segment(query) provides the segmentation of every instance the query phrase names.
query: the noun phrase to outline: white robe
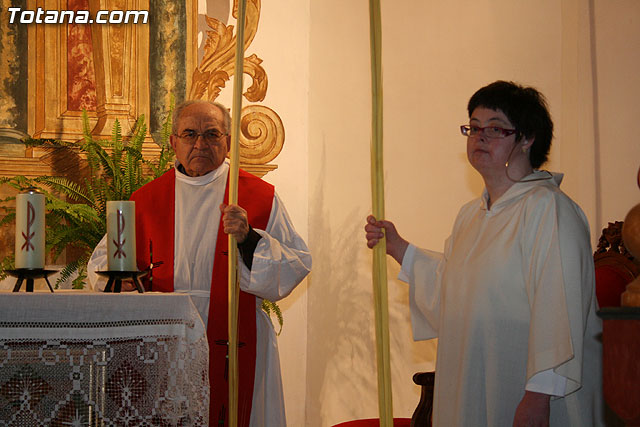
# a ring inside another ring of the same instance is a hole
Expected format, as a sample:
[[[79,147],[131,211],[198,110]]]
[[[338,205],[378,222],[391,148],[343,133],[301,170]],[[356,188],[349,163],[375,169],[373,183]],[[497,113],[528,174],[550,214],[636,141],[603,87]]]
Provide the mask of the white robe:
[[[563,397],[551,399],[550,426],[586,426],[602,424],[600,320],[595,315],[596,306],[593,262],[587,221],[581,209],[558,188],[562,175],[554,175],[554,179],[515,184],[487,210],[487,193],[461,208],[443,254],[419,249],[403,261],[403,269],[409,280],[413,331],[416,341],[439,337],[433,415],[434,426],[510,426],[529,380],[537,374],[550,370],[567,380],[561,385]],[[537,172],[524,179],[544,177],[544,172]]]
[[[297,233],[279,197],[275,194],[266,230],[256,230],[261,236],[255,251],[251,271],[240,261],[241,277],[240,286],[243,291],[256,295],[256,360],[254,389],[250,427],[278,427],[286,425],[279,358],[275,333],[271,321],[261,307],[262,298],[277,301],[287,296],[301,282],[311,269],[311,256],[305,243]],[[190,294],[206,326],[209,312],[209,298],[214,256],[220,218],[219,206],[223,199],[229,166],[226,160],[219,168],[202,177],[189,177],[176,170],[174,291]],[[94,272],[107,269],[106,235],[95,249],[88,264],[89,279],[93,287],[103,289],[107,282]],[[203,236],[214,236],[209,239]]]

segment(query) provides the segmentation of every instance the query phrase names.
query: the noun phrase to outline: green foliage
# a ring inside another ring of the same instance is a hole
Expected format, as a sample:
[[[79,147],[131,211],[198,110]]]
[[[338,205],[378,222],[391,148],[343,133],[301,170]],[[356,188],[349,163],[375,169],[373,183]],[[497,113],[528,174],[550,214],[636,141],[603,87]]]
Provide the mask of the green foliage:
[[[62,141],[51,139],[26,139],[24,145],[62,151],[71,156],[84,155],[88,169],[82,182],[76,182],[66,177],[44,176],[31,179],[21,176],[0,179],[0,184],[7,184],[20,191],[30,187],[35,187],[46,196],[46,250],[51,252],[55,260],[65,249],[74,248],[79,252],[78,258],[68,263],[62,270],[55,288],[78,272],[72,283],[73,289],[82,289],[87,276],[87,263],[93,250],[106,233],[106,202],[110,200],[128,200],[133,192],[145,184],[161,175],[171,167],[174,154],[169,142],[172,129],[172,113],[175,105],[172,98],[167,117],[162,126],[159,157],[150,160],[143,158],[142,147],[147,129],[143,116],[139,117],[130,136],[123,138],[120,123],[115,121],[110,140],[97,140],[92,136],[87,114],[83,112],[83,139],[75,142]],[[15,223],[15,197],[8,197],[0,201],[0,211],[4,214],[0,219],[0,227]],[[283,314],[275,302],[263,299],[262,308],[269,316],[275,315],[280,326],[279,335],[283,325]],[[14,251],[0,260],[0,280],[7,276],[6,271],[14,268]]]
[[[278,320],[279,328],[277,335],[280,335],[283,325],[283,317],[280,307],[274,302],[266,299],[262,301],[262,310],[265,311],[270,318],[273,313]]]
[[[142,147],[147,131],[143,115],[139,117],[130,136],[123,137],[120,124],[116,119],[110,140],[97,140],[92,136],[87,113],[83,112],[83,139],[76,142],[70,142],[47,139],[40,140],[32,139],[25,141],[25,145],[57,150],[77,158],[85,157],[87,168],[84,178],[77,182],[66,177],[44,176],[31,179],[21,176],[0,179],[0,184],[7,184],[20,191],[28,187],[35,187],[46,196],[46,248],[56,259],[65,249],[75,248],[80,257],[64,266],[55,287],[77,272],[78,276],[72,283],[74,289],[82,288],[86,277],[86,265],[93,250],[106,232],[106,202],[110,200],[128,200],[132,193],[170,168],[173,152],[169,143],[171,124],[171,110],[164,123],[159,158],[143,159]],[[16,210],[11,206],[16,197],[9,197],[0,201],[0,208],[4,214],[0,221],[0,226],[14,223]],[[13,268],[13,253],[0,260],[0,266],[5,277],[5,270]]]

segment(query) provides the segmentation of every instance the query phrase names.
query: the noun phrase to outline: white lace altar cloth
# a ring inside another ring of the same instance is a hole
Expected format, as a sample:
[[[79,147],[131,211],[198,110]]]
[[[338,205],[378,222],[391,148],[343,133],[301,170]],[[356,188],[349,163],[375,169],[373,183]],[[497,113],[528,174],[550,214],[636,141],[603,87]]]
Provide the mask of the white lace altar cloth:
[[[208,347],[204,325],[189,296],[176,294],[145,293],[105,294],[67,291],[53,293],[0,293],[0,426],[200,426],[208,424],[209,400]]]

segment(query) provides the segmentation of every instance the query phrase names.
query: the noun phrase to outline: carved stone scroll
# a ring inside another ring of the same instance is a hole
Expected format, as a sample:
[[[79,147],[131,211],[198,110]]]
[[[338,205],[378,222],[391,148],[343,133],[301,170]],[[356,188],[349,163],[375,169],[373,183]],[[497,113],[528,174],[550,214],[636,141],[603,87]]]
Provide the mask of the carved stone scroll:
[[[260,177],[278,166],[267,164],[279,154],[284,144],[285,134],[282,121],[275,111],[263,105],[246,105],[242,110],[240,144],[240,166]],[[215,18],[206,16],[206,21],[209,28],[204,46],[204,54],[200,63],[192,75],[189,98],[215,100],[234,73],[234,59],[236,40],[234,26],[225,24]],[[263,60],[254,54],[244,58],[244,73],[253,80],[243,95],[249,102],[261,102],[265,100],[268,84],[267,73],[261,64]],[[252,42],[256,34],[259,21],[261,0],[247,0],[244,46],[245,50]],[[235,2],[232,14],[237,20],[237,0]]]
[[[241,129],[241,136],[242,148],[240,151],[240,159],[242,163],[254,165],[265,164],[275,159],[282,149],[285,137],[284,132],[284,128],[279,116],[270,108],[260,105],[250,105],[242,108]]]

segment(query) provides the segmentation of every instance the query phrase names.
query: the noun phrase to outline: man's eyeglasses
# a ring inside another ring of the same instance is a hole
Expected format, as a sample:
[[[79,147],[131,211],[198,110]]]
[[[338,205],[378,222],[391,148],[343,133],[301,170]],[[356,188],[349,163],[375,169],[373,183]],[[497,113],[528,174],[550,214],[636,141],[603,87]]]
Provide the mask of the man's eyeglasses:
[[[219,141],[222,137],[226,135],[216,129],[207,130],[201,133],[194,131],[196,130],[187,129],[181,133],[176,135],[186,143],[191,145],[195,144],[199,137],[202,137],[204,141],[208,144],[213,144]]]
[[[507,129],[499,127],[494,126],[482,127],[470,125],[461,125],[460,128],[462,135],[469,137],[483,135],[488,138],[504,138],[518,132],[516,129]]]

